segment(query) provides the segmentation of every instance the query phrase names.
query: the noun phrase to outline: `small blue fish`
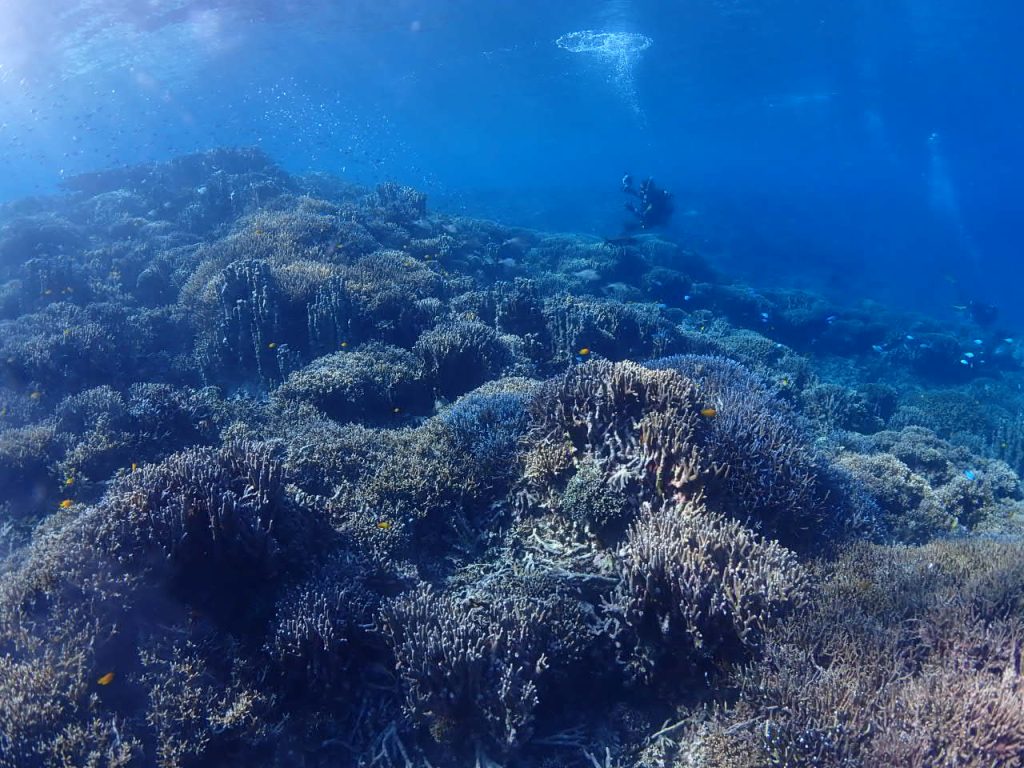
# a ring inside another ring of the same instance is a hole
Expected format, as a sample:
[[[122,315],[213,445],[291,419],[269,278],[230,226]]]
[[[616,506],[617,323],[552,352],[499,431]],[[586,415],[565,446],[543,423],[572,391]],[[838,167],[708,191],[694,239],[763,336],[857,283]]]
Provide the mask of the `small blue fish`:
[[[826,318],[826,323],[829,325],[833,324],[838,318],[838,316],[836,315],[831,315]]]
[[[963,474],[968,480],[973,481],[976,479],[976,473],[972,470],[966,469],[963,470]]]
[[[913,341],[915,338],[915,336],[911,334],[906,334],[905,339],[909,341]]]
[[[965,357],[969,359],[976,357],[975,356],[973,352],[967,352],[965,353],[964,354],[964,358]]]
[[[1010,337],[1007,337],[1003,339],[1004,342],[1010,344],[1014,343],[1014,338]]]
[[[768,312],[762,312],[760,316],[763,323],[765,323],[769,322],[770,316]]]
[[[685,294],[683,297],[684,302],[685,301],[689,301],[691,300],[691,296],[689,294]]]
[[[872,349],[876,352],[879,353],[883,352],[884,348],[882,345],[874,344],[876,345],[872,345]]]
[[[969,361],[967,359],[961,358],[959,362],[960,362],[960,364],[965,366],[970,365]]]
[[[983,344],[983,340],[979,339],[974,339],[973,342],[975,345],[979,345],[979,346]]]

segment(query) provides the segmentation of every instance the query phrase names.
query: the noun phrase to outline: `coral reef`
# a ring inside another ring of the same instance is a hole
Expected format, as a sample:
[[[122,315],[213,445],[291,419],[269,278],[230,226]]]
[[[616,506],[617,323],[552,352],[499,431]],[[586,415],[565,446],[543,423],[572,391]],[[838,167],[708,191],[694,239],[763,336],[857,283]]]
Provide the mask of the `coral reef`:
[[[68,179],[64,195],[0,205],[0,767],[105,766],[565,767],[1024,765],[1021,674],[1024,424],[1024,352],[1013,336],[965,315],[952,324],[871,304],[840,306],[806,290],[762,289],[728,280],[700,255],[650,235],[612,240],[536,232],[431,210],[422,192],[391,182],[369,190],[323,175],[289,176],[258,150],[220,150]]]

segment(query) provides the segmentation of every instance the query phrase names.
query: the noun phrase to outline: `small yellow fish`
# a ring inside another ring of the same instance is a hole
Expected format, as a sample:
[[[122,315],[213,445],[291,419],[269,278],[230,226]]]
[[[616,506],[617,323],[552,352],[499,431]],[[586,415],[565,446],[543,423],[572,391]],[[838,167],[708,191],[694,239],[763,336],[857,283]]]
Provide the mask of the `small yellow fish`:
[[[590,355],[591,351],[588,347],[583,347],[578,350],[578,354],[584,357]]]
[[[72,475],[68,475],[65,479],[65,486],[72,486],[75,482],[75,477]]]
[[[68,509],[72,507],[74,503],[72,499],[65,499],[60,502],[60,509]]]
[[[387,531],[391,529],[392,525],[390,521],[382,520],[376,524],[378,529]]]
[[[137,465],[134,461],[130,467],[130,471],[134,473],[137,469]]]
[[[267,346],[270,350],[276,349],[278,343],[274,342],[269,342]]]
[[[33,391],[29,396],[31,400],[37,401],[42,398],[42,393],[39,391]]]
[[[340,347],[343,348],[347,348],[349,342],[343,341],[340,343]]]
[[[401,409],[398,407],[394,407],[393,409],[393,413],[396,414],[400,413]]]
[[[707,407],[700,411],[701,415],[708,418],[713,418],[717,416],[717,409],[713,407]]]
[[[110,684],[114,679],[115,673],[111,671],[103,675],[97,679],[97,683],[102,686],[106,686]]]

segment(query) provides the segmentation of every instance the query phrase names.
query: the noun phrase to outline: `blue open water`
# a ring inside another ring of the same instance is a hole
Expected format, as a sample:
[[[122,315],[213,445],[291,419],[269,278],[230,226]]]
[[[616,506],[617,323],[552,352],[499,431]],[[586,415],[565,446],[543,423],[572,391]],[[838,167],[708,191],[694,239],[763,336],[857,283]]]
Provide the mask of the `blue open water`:
[[[536,227],[607,234],[617,226],[618,180],[624,171],[653,176],[676,194],[681,210],[671,234],[708,252],[740,276],[910,305],[936,315],[975,297],[1018,317],[1017,284],[1022,71],[1017,48],[1024,15],[1015,3],[959,0],[817,4],[798,0],[666,2],[321,2],[38,3],[14,0],[5,4],[0,32],[0,194],[7,198],[53,190],[63,175],[220,146],[259,144],[288,170],[339,173],[358,181],[397,180],[426,190],[433,204]],[[556,38],[580,30],[638,33],[653,41],[631,66],[631,94],[624,94],[608,59],[559,49]]]

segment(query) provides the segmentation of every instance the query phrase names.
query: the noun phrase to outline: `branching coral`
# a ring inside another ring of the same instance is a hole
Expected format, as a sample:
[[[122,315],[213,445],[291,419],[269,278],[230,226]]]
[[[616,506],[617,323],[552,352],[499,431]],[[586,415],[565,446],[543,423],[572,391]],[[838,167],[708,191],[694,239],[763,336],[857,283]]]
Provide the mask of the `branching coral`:
[[[561,364],[573,360],[582,347],[611,360],[640,359],[692,350],[682,331],[662,315],[656,306],[567,295],[556,295],[545,300],[544,311],[550,347],[549,352],[551,360]]]
[[[706,423],[701,421],[698,393],[691,381],[671,371],[653,371],[631,362],[614,364],[600,361],[574,367],[565,374],[546,383],[531,406],[533,426],[529,439],[532,447],[525,460],[529,492],[538,494],[542,503],[552,503],[553,495],[568,480],[573,463],[588,457],[600,468],[604,480],[637,501],[659,499],[680,494],[692,495],[706,475],[715,469],[704,463],[698,447]]]
[[[529,400],[527,392],[517,390],[517,386],[522,389],[532,389],[531,381],[507,379],[509,390],[488,391],[484,390],[469,393],[461,398],[440,416],[441,421],[453,435],[458,449],[470,456],[480,475],[487,483],[500,487],[519,475],[520,467],[520,440],[527,430],[529,423],[526,407]]]
[[[750,728],[759,737],[765,760],[774,764],[847,766],[970,766],[1015,765],[1024,758],[1024,687],[1020,660],[1022,571],[1019,543],[991,542],[940,542],[921,548],[855,547],[839,562],[806,612],[772,633],[765,646],[765,661],[742,674],[746,698],[754,707],[755,715],[735,729]]]
[[[405,692],[407,711],[415,721],[430,727],[436,737],[445,739],[488,734],[492,744],[504,750],[527,741],[534,727],[534,713],[539,701],[539,683],[547,665],[542,630],[545,611],[527,601],[510,599],[482,604],[422,587],[384,607],[384,630],[393,648]]]
[[[516,362],[517,355],[514,346],[514,337],[502,336],[482,323],[462,320],[442,324],[425,332],[416,342],[415,349],[422,359],[427,372],[440,394],[447,398],[453,398],[502,375]]]
[[[618,555],[623,579],[605,610],[615,625],[616,644],[626,652],[622,661],[631,673],[649,677],[653,670],[669,660],[684,667],[709,659],[732,659],[760,648],[765,632],[805,600],[809,577],[793,554],[774,541],[769,541],[739,523],[708,511],[698,499],[679,505],[668,505],[656,510],[647,506],[631,527]]]
[[[991,455],[1022,463],[1015,343],[984,331],[961,338],[932,322],[831,305],[812,294],[725,285],[696,257],[654,237],[604,242],[428,213],[422,193],[390,183],[372,191],[318,177],[292,179],[257,151],[221,151],[70,180],[74,195],[0,205],[0,326],[0,682],[0,765],[221,765],[396,766],[492,763],[590,766],[985,766],[1024,763],[1021,548],[1012,541],[946,542],[919,549],[859,548],[828,564],[854,535],[926,540],[941,528],[1014,530],[1024,501],[1018,477]],[[936,376],[976,383],[935,391]],[[823,558],[810,575],[794,550]]]
[[[273,576],[287,559],[287,549],[301,533],[302,515],[286,492],[281,463],[270,447],[258,444],[234,443],[218,449],[197,448],[174,454],[159,464],[147,465],[118,479],[100,505],[100,517],[92,534],[97,551],[134,569],[169,567],[168,577],[191,601],[210,601],[226,613],[234,605],[239,590],[258,590],[259,582]]]
[[[729,469],[710,482],[707,499],[714,507],[751,524],[762,526],[773,535],[788,541],[798,541],[810,531],[819,530],[829,514],[839,507],[838,499],[827,505],[829,491],[820,476],[821,462],[811,449],[809,440],[791,409],[761,380],[741,365],[721,357],[688,355],[663,359],[652,363],[653,367],[675,371],[695,382],[703,402],[713,409],[702,443],[705,460]]]
[[[396,415],[421,412],[432,403],[431,391],[423,379],[422,363],[415,355],[405,350],[371,342],[350,351],[339,352],[319,358],[309,366],[293,373],[275,392],[275,396],[285,400],[309,403],[338,421],[362,420],[393,423]]]

